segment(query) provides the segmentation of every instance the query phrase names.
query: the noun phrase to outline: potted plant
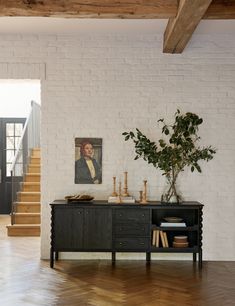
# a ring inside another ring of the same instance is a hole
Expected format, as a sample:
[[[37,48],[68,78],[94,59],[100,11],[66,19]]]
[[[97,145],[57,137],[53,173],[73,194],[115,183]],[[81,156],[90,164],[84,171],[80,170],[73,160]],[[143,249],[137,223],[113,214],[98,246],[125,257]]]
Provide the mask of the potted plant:
[[[167,190],[161,197],[162,202],[173,203],[182,201],[178,193],[176,187],[176,182],[179,174],[183,171],[186,166],[190,167],[191,171],[198,170],[196,171],[201,172],[201,168],[199,164],[200,160],[208,161],[211,160],[216,152],[216,150],[210,146],[204,147],[199,147],[197,142],[201,139],[198,135],[198,130],[203,121],[204,120],[197,115],[190,112],[182,114],[178,109],[174,117],[175,119],[173,124],[171,125],[166,124],[164,119],[157,120],[163,125],[162,130],[163,137],[156,142],[149,140],[137,127],[135,132],[131,131],[122,133],[125,137],[125,142],[130,139],[134,142],[136,155],[134,159],[136,160],[142,158],[155,167],[163,171],[163,175],[166,177],[168,184]]]

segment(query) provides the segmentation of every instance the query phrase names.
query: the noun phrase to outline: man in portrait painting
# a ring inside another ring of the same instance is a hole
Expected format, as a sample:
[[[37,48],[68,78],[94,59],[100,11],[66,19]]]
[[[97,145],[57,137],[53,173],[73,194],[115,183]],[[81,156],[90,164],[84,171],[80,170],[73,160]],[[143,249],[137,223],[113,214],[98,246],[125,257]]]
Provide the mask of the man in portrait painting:
[[[94,157],[94,148],[92,143],[88,140],[83,140],[80,146],[80,157],[79,159],[75,161],[75,183],[80,184],[101,184],[102,182],[102,174],[100,165]]]

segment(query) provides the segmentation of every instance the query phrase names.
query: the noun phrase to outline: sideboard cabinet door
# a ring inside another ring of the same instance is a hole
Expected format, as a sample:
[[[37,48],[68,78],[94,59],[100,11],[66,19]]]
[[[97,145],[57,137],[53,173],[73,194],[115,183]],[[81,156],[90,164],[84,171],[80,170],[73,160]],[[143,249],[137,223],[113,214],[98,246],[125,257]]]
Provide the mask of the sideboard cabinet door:
[[[85,208],[84,211],[84,248],[92,250],[111,250],[112,246],[112,210],[109,208]]]
[[[77,249],[83,249],[83,221],[84,213],[83,209],[72,208],[68,208],[64,209],[64,208],[57,207],[54,211],[54,246],[55,250],[58,249],[62,250]]]

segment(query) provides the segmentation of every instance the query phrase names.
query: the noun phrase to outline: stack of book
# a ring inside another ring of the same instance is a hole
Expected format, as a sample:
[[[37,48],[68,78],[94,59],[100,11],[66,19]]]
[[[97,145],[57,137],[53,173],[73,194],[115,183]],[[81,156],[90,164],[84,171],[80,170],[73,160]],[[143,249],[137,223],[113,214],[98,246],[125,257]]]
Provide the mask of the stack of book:
[[[114,197],[110,196],[108,199],[108,203],[120,203],[120,199],[121,197],[121,202],[124,203],[135,203],[135,198],[131,196],[125,197],[121,196],[120,198],[118,197]]]
[[[164,248],[169,247],[168,239],[167,236],[166,232],[160,231],[162,230],[153,229],[152,234],[152,245],[158,247],[162,246]]]

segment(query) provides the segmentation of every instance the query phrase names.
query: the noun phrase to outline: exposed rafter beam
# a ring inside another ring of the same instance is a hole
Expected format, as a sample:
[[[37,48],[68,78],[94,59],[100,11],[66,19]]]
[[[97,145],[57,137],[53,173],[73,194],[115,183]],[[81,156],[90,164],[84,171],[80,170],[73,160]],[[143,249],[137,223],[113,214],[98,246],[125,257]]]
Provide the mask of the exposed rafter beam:
[[[213,0],[211,4],[205,14],[203,18],[204,19],[235,19],[235,1],[233,0]]]
[[[3,1],[0,1],[0,16],[48,16],[74,18],[164,18],[169,18],[176,15],[178,3],[178,0],[88,0],[21,0],[23,1],[15,0],[7,0]]]
[[[181,53],[184,49],[191,37],[198,24],[208,8],[212,0],[180,0],[178,9],[177,16],[174,18],[169,19],[164,35],[164,40],[163,53]]]
[[[178,0],[88,0],[10,0],[0,0],[0,16],[45,16],[75,18],[138,18],[146,19],[157,18],[162,19],[175,18],[178,10]],[[212,3],[203,18],[210,19],[235,19],[235,0],[213,0]],[[198,2],[195,0],[191,0],[191,2]]]

